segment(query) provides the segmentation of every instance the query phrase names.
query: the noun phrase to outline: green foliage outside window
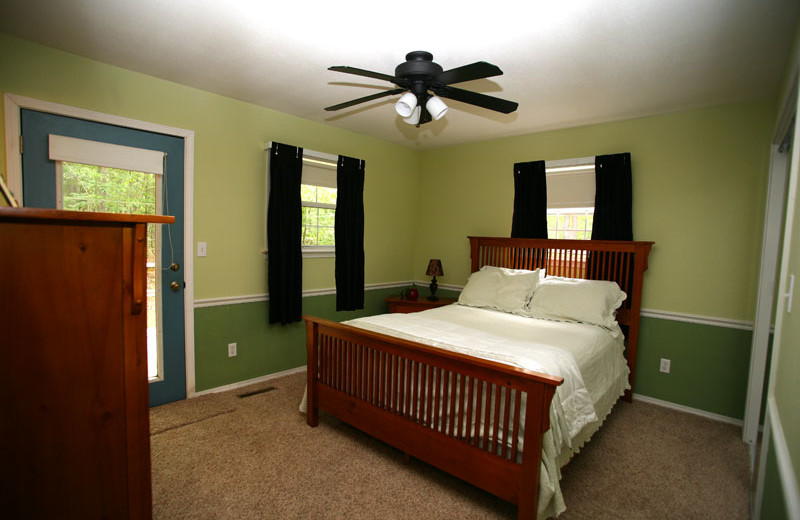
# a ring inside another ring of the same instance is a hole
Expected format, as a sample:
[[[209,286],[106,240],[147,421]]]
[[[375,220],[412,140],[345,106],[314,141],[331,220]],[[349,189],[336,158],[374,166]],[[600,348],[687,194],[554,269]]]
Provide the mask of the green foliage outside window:
[[[157,214],[156,174],[82,164],[62,162],[61,195],[62,203],[61,207],[66,210],[126,214]],[[147,224],[147,329],[155,329],[156,325],[156,265],[156,231],[155,224]],[[155,335],[148,334],[148,377],[154,377],[158,374],[157,365],[152,356],[157,347],[149,344]]]
[[[131,214],[156,214],[156,176],[148,173],[82,164],[62,162],[62,208],[66,210]],[[148,224],[148,262],[155,262],[154,225]]]
[[[560,211],[552,210],[548,212],[547,219],[548,237],[555,239],[568,239],[587,240],[591,239],[591,234],[593,223],[593,208],[589,209],[581,209]]]
[[[302,246],[335,246],[334,232],[335,220],[335,211],[337,196],[336,188],[302,184],[301,189],[302,217]]]
[[[155,175],[139,172],[64,162],[62,166],[63,177],[62,186],[63,208],[72,210],[132,214],[156,214],[155,193]]]

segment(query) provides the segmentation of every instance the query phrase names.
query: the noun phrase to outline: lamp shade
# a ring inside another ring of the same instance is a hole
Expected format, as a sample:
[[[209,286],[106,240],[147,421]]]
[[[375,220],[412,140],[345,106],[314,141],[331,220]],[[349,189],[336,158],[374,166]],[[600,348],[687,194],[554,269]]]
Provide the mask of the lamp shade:
[[[417,105],[417,99],[416,95],[411,92],[406,92],[397,102],[395,105],[395,109],[398,114],[402,117],[407,118],[412,115],[412,113]]]
[[[427,269],[426,275],[431,276],[443,276],[443,271],[442,264],[440,259],[430,259]]]
[[[431,96],[428,100],[426,104],[426,108],[429,113],[434,120],[438,120],[445,115],[448,109],[447,105],[437,96]]]
[[[415,125],[419,122],[421,114],[421,106],[416,106],[410,116],[403,118],[403,121],[411,125]]]

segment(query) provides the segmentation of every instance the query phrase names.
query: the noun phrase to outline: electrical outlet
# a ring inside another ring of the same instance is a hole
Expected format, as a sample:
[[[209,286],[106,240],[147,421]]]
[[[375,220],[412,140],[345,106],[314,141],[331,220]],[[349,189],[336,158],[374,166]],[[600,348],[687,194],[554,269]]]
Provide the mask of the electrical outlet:
[[[207,243],[205,242],[198,242],[197,245],[197,256],[200,257],[206,257],[207,255]]]
[[[660,363],[660,372],[665,373],[670,373],[671,365],[671,360],[669,359],[661,358]]]
[[[228,357],[232,357],[237,356],[237,345],[234,341],[234,343],[230,343],[227,345],[228,349]]]

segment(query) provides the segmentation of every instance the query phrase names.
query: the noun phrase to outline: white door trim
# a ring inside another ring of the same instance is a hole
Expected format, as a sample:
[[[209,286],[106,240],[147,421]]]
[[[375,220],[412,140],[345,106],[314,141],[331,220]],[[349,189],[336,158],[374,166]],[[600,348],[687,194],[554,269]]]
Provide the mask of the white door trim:
[[[800,119],[796,118],[800,92],[798,88],[798,72],[800,72],[800,62],[793,64],[792,79],[788,93],[790,100],[784,103],[780,117],[782,121],[789,120],[794,116],[794,144],[792,148],[787,189],[785,225],[782,240],[782,249],[780,261],[780,272],[777,285],[778,297],[770,367],[767,392],[767,407],[764,434],[761,448],[754,500],[752,502],[752,518],[759,520],[764,497],[765,473],[767,455],[772,447],[773,429],[778,432],[777,443],[774,449],[779,468],[779,475],[786,507],[790,517],[795,518],[800,514],[800,493],[796,487],[797,479],[793,472],[788,450],[783,450],[782,439],[782,427],[775,402],[775,380],[781,347],[783,322],[788,311],[787,300],[784,296],[790,277],[789,273],[794,221],[797,200],[800,164],[800,143],[797,138],[800,127]]]
[[[756,448],[759,432],[770,331],[778,267],[778,260],[785,217],[784,205],[789,167],[789,154],[779,152],[780,142],[771,146],[770,167],[763,233],[758,295],[753,330],[748,386],[743,431],[743,440],[750,445],[750,470],[754,471]],[[777,139],[782,139],[783,134]]]
[[[8,187],[19,201],[23,201],[22,182],[22,171],[19,138],[21,134],[20,121],[20,110],[24,108],[59,115],[179,137],[184,139],[184,277],[186,284],[184,292],[186,391],[188,397],[195,394],[194,317],[193,268],[193,187],[194,159],[194,131],[108,114],[12,94],[6,93],[4,99],[6,167]]]

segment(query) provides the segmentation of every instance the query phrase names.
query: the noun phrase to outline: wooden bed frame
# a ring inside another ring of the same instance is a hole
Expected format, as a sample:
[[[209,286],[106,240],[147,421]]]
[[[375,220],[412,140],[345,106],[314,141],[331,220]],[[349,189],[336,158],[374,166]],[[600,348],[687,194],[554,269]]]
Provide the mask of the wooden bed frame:
[[[519,519],[536,519],[543,433],[549,429],[549,405],[561,378],[472,357],[314,317],[305,317],[307,332],[308,377],[307,422],[312,428],[318,425],[319,409],[413,456],[517,505]],[[615,281],[629,295],[616,317],[626,333],[626,351],[632,389],[634,379],[643,276],[652,242],[592,241],[470,237],[472,273],[487,265],[524,269],[545,268],[547,275]],[[521,395],[526,394],[524,425],[520,419]],[[524,450],[518,449],[519,428],[524,427]]]

